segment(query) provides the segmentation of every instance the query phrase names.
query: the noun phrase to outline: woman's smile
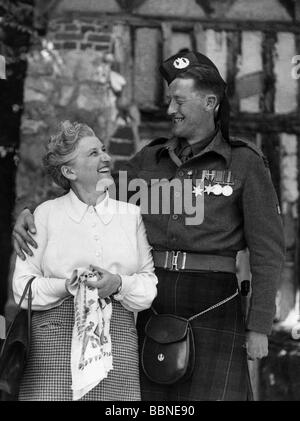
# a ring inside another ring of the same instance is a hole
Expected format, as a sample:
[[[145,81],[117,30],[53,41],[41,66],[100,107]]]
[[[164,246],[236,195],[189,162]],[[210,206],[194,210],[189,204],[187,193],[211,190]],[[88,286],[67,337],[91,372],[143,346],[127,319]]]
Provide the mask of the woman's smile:
[[[97,170],[97,172],[102,174],[102,173],[106,174],[110,172],[110,170],[109,166],[105,166],[100,168]]]

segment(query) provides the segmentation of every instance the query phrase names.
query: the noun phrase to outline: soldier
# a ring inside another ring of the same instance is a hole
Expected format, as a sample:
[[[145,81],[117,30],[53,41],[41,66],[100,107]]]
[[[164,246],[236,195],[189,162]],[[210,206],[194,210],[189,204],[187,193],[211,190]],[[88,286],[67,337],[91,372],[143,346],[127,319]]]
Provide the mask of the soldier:
[[[137,178],[145,179],[150,193],[155,186],[155,179],[184,182],[188,180],[193,184],[193,202],[200,206],[204,204],[204,219],[195,223],[187,222],[188,210],[184,205],[182,212],[178,212],[177,201],[184,201],[184,190],[170,189],[170,208],[168,212],[144,212],[143,216],[149,241],[153,248],[153,254],[158,280],[158,295],[153,304],[153,309],[158,313],[173,314],[188,318],[209,309],[191,322],[194,335],[196,356],[193,374],[185,381],[170,385],[160,385],[150,381],[141,370],[142,399],[147,400],[250,400],[250,387],[247,358],[254,360],[266,356],[268,352],[268,336],[271,331],[275,308],[275,296],[284,259],[284,237],[278,202],[265,159],[261,151],[247,140],[230,138],[228,131],[229,113],[226,85],[214,63],[208,57],[196,52],[183,51],[167,59],[159,69],[169,86],[169,101],[168,113],[172,121],[172,135],[169,139],[163,138],[155,139],[134,156],[126,165],[128,181]],[[246,324],[243,317],[236,275],[236,253],[247,247],[249,248],[252,277],[252,294]],[[26,209],[19,217],[14,229],[15,249],[19,256],[25,258],[22,250],[29,252],[27,242],[34,244],[26,230],[34,225],[31,213]],[[148,310],[139,314],[137,325],[141,347],[144,335],[144,327],[154,310]]]

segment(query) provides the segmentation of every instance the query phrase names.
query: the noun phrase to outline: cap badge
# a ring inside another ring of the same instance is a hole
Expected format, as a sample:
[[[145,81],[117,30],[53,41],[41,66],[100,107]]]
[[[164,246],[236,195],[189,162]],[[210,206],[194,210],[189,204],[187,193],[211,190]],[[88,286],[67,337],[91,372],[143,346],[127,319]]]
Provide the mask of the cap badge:
[[[190,63],[189,59],[188,59],[184,57],[179,57],[175,59],[173,63],[174,67],[178,69],[183,69],[187,67]]]

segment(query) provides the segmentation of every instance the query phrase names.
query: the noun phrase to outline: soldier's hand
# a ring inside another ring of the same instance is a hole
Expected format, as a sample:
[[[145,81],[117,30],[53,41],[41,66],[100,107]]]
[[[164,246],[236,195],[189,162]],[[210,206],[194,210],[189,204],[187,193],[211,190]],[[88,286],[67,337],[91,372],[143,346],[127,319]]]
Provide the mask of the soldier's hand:
[[[268,339],[267,335],[257,332],[253,331],[249,331],[247,332],[246,343],[247,355],[249,360],[253,360],[260,359],[267,356],[268,354]]]
[[[29,246],[30,245],[35,248],[37,248],[37,244],[29,233],[34,234],[36,233],[36,228],[34,222],[34,218],[32,214],[28,209],[24,209],[18,217],[14,227],[12,235],[13,235],[13,243],[14,249],[18,256],[23,260],[27,259],[26,258],[24,252],[32,257],[33,253]]]

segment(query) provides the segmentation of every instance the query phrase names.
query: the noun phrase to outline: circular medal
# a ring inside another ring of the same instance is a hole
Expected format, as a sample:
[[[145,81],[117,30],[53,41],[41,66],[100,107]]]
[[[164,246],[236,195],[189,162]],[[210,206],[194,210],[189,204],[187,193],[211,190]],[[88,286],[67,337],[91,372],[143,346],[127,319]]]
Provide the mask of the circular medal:
[[[232,195],[233,191],[232,187],[230,185],[227,185],[223,186],[222,190],[222,194],[225,196],[229,196]]]
[[[217,184],[213,186],[212,192],[216,195],[221,195],[223,190],[221,185],[219,184]]]

